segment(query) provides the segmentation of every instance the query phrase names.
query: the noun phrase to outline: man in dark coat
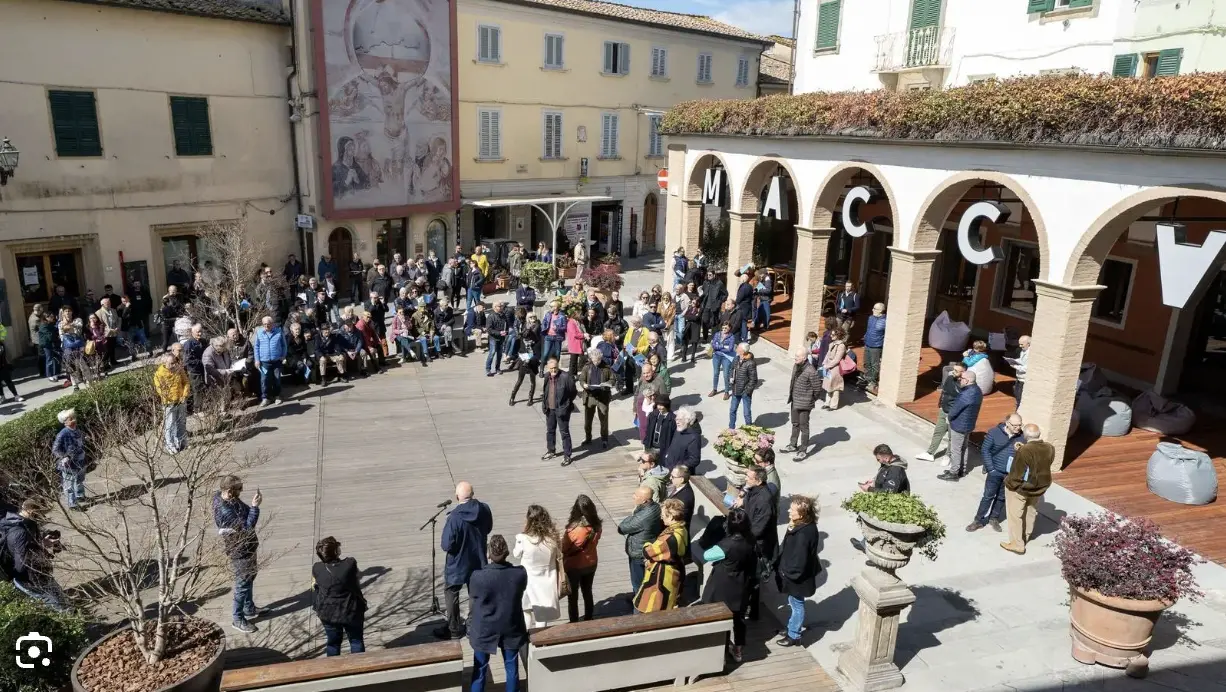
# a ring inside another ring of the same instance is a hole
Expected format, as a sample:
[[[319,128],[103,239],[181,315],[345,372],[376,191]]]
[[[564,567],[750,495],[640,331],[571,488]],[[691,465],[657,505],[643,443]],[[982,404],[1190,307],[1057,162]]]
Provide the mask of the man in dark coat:
[[[509,549],[504,536],[497,534],[490,537],[488,551],[489,563],[472,574],[469,584],[470,612],[469,640],[474,652],[473,672],[471,692],[484,692],[486,684],[491,678],[489,667],[490,658],[498,648],[502,650],[506,679],[505,692],[518,692],[518,653],[529,641],[522,603],[528,580],[525,568],[508,564]]]
[[[700,316],[702,327],[702,333],[701,337],[704,342],[710,338],[711,332],[719,329],[718,318],[724,302],[729,295],[723,282],[716,278],[715,272],[706,271],[706,280],[701,284],[701,311]]]
[[[759,558],[768,563],[774,560],[778,544],[777,523],[777,504],[767,485],[767,471],[759,467],[748,469],[746,477],[745,490],[740,501],[749,518],[751,532]],[[760,609],[760,581],[755,573],[750,585],[750,596],[746,609],[747,619],[757,620]]]
[[[907,463],[892,452],[891,448],[885,444],[879,444],[873,449],[874,456],[879,465],[875,478],[858,484],[860,490],[867,492],[902,493],[910,492],[909,480],[907,476]]]
[[[661,518],[660,505],[654,501],[652,489],[646,486],[639,486],[633,493],[635,509],[632,514],[621,521],[618,525],[618,533],[625,536],[625,550],[628,558],[631,588],[632,593],[636,592],[643,581],[645,574],[643,555],[644,545],[653,541],[664,528]]]
[[[750,283],[751,273],[747,271],[740,274],[735,300],[736,308],[735,312],[736,320],[733,326],[733,332],[739,335],[739,343],[748,343],[748,320],[753,316],[753,287]]]
[[[675,415],[671,410],[671,398],[666,395],[657,395],[654,399],[654,408],[648,417],[644,445],[646,451],[655,451],[661,455],[670,447],[672,439],[676,432],[676,424]]]
[[[986,476],[983,494],[974,519],[965,529],[970,533],[990,524],[995,531],[1002,532],[1001,522],[1005,519],[1005,506],[1004,481],[1010,470],[1016,448],[1024,442],[1021,416],[1015,412],[1009,414],[1002,423],[988,431],[981,445],[984,472]]]
[[[790,443],[780,451],[783,453],[795,453],[794,461],[799,462],[807,457],[810,429],[810,416],[822,387],[822,379],[809,358],[809,353],[802,348],[794,353],[794,366],[790,384],[788,402],[791,406],[791,423],[792,429]]]
[[[598,349],[593,348],[588,353],[589,362],[584,365],[580,372],[576,387],[582,391],[582,403],[584,410],[584,430],[585,434],[584,445],[589,445],[592,441],[593,418],[599,418],[600,432],[602,447],[607,450],[609,446],[609,406],[611,398],[613,374],[609,364],[604,362],[602,352]]]
[[[693,488],[689,481],[692,474],[687,466],[679,465],[672,468],[670,472],[669,486],[666,499],[677,499],[681,501],[684,507],[684,518],[687,528],[687,535],[691,535],[688,531],[695,509],[695,497]]]
[[[951,405],[948,416],[951,437],[949,458],[950,464],[949,469],[938,475],[938,479],[956,482],[967,474],[970,443],[970,434],[974,431],[983,399],[982,391],[976,384],[976,375],[968,369],[962,373],[960,381],[961,389]]]
[[[366,270],[358,252],[354,252],[347,268],[349,279],[350,300],[353,305],[361,303],[361,296],[364,295],[363,286],[363,282],[365,271]]]
[[[940,390],[938,416],[929,447],[926,452],[915,455],[917,460],[932,462],[949,430],[948,415],[954,401],[957,397],[961,390],[961,377],[966,368],[964,364],[959,361],[955,361],[945,368],[945,373]]]
[[[468,585],[471,575],[486,564],[486,545],[487,537],[492,529],[492,514],[489,507],[476,499],[471,484],[462,480],[456,487],[455,496],[457,504],[448,516],[441,535],[440,547],[446,554],[444,573],[444,588],[447,623],[434,631],[435,636],[442,639],[458,639],[464,635],[464,627],[459,614],[459,599],[461,587]]]
[[[665,468],[671,470],[679,466],[685,467],[691,474],[695,472],[701,460],[701,436],[696,424],[697,417],[692,409],[686,407],[675,413],[676,431],[662,457],[662,463]]]
[[[548,460],[556,457],[556,437],[560,428],[563,451],[562,467],[572,464],[572,443],[569,422],[577,392],[574,382],[569,374],[559,369],[557,357],[550,356],[546,363],[546,369],[542,390],[542,408],[547,420],[546,440],[547,452],[542,456],[542,460]]]

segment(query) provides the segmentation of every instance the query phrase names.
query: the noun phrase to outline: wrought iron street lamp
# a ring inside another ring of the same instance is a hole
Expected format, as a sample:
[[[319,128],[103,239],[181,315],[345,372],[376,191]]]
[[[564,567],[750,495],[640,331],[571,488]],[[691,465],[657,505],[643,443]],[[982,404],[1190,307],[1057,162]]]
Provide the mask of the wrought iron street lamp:
[[[10,177],[14,176],[19,160],[20,152],[13,146],[8,138],[4,138],[0,143],[0,185],[5,185]]]

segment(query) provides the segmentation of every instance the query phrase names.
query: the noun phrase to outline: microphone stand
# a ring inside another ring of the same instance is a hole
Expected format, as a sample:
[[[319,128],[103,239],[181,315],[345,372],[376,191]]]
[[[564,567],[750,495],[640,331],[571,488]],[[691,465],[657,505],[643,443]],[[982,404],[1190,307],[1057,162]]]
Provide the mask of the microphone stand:
[[[449,502],[442,507],[420,527],[419,531],[424,530],[428,525],[431,529],[431,604],[428,610],[409,620],[410,624],[424,618],[445,614],[440,604],[437,592],[437,569],[436,558],[438,547],[438,543],[436,535],[436,528],[438,519],[447,509]]]

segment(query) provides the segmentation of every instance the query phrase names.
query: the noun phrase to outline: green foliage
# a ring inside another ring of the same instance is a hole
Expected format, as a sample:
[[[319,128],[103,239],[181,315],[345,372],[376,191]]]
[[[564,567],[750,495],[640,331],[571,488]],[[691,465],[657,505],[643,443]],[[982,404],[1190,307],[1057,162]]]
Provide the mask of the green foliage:
[[[57,611],[20,593],[9,582],[0,582],[0,639],[7,647],[7,655],[0,657],[0,690],[16,692],[58,692],[68,687],[70,671],[76,657],[87,643],[84,620],[75,613]],[[37,664],[33,669],[17,668],[13,647],[18,638],[33,632],[52,639],[53,649],[47,656],[52,663],[48,668]]]
[[[844,510],[854,513],[863,513],[885,522],[913,525],[923,527],[927,531],[917,544],[917,550],[929,560],[936,560],[940,541],[946,536],[946,527],[932,507],[926,504],[917,496],[907,493],[878,493],[861,491],[844,500],[841,505]]]
[[[730,242],[730,219],[726,216],[722,216],[718,220],[706,219],[700,234],[700,247],[708,262],[708,266],[720,273],[727,268],[727,259]]]
[[[678,104],[665,115],[660,130],[669,135],[704,134],[787,136],[811,135],[941,141],[994,142],[1225,150],[1226,140],[1226,72],[1216,72],[1147,79],[1114,78],[1106,76],[1055,75],[989,80],[962,87],[933,91],[824,92],[771,96],[750,100],[697,100]]]
[[[536,290],[539,294],[543,294],[556,280],[556,271],[552,263],[531,261],[526,262],[521,273],[521,280]]]

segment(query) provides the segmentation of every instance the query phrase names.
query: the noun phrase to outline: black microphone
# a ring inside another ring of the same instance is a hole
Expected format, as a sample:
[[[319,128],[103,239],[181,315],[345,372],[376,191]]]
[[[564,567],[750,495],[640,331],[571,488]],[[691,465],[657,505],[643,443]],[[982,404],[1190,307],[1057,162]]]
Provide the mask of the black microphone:
[[[436,504],[436,508],[444,508],[451,504],[452,500],[449,499],[437,505]]]

